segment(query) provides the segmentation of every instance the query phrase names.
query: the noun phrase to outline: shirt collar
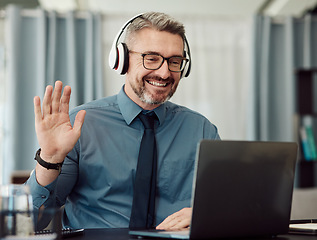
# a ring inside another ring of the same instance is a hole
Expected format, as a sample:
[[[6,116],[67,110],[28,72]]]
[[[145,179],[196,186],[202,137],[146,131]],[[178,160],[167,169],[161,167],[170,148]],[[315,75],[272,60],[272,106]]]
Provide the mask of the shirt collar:
[[[128,125],[132,124],[131,123],[138,115],[143,109],[135,103],[128,97],[124,91],[124,86],[123,86],[117,96],[118,100],[118,104],[122,115]],[[157,116],[159,121],[160,126],[163,122],[164,122],[166,114],[166,109],[165,104],[161,104],[161,105],[153,110]]]

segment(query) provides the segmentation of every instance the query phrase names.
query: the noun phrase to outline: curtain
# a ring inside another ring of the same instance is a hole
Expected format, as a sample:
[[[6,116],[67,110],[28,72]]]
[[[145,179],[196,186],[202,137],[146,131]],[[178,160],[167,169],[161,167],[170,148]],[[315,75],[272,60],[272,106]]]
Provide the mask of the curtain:
[[[2,18],[0,13],[0,173],[2,173],[3,159],[3,149],[4,129],[4,105],[6,93],[5,84],[5,53],[4,32],[4,18]],[[2,182],[2,180],[0,176],[0,185]]]
[[[296,69],[312,68],[317,66],[317,19],[309,15],[299,19],[288,17],[282,18],[277,21],[269,17],[259,16],[255,17],[254,45],[254,64],[253,69],[256,91],[256,138],[260,140],[285,141],[292,141],[297,140],[297,132],[295,127],[297,123],[296,116],[296,77],[295,73]]]
[[[254,139],[254,88],[252,80],[251,68],[252,54],[251,42],[252,38],[252,18],[218,18],[206,16],[173,16],[184,24],[192,55],[192,67],[191,72],[188,78],[183,78],[180,83],[176,92],[171,101],[190,108],[203,114],[213,123],[217,126],[222,139]],[[105,15],[104,20],[105,42],[105,56],[108,56],[114,37],[121,27],[131,16],[113,16]],[[111,95],[117,93],[124,82],[124,76],[119,76],[112,70],[106,66],[105,73],[106,94]]]
[[[34,155],[38,147],[34,126],[33,96],[37,95],[43,98],[46,85],[51,84],[60,79],[64,84],[72,86],[72,94],[70,108],[104,96],[101,29],[101,16],[87,12],[82,15],[72,12],[67,12],[64,17],[53,12],[46,12],[40,9],[32,10],[23,10],[11,4],[6,10],[6,85],[6,97],[4,107],[4,135],[2,147],[3,153],[2,179],[4,183],[8,181],[12,170],[31,170],[35,167]]]

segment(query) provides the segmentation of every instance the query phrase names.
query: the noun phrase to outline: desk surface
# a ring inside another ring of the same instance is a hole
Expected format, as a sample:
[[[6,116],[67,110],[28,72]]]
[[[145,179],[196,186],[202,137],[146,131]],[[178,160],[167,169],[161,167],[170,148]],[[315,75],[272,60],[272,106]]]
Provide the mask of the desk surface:
[[[73,240],[121,240],[138,239],[136,238],[131,238],[128,233],[128,229],[85,229],[85,231],[83,235],[70,238],[66,239]],[[278,237],[265,239],[261,238],[260,240],[267,240],[271,239],[276,240],[311,240],[315,239],[316,240],[316,236],[296,235],[279,235]]]

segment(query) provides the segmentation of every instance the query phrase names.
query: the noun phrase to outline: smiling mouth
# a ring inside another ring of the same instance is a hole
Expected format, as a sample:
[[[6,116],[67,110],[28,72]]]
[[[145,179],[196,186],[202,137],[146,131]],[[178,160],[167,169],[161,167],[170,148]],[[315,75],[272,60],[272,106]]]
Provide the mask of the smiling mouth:
[[[154,81],[146,80],[146,82],[154,86],[161,87],[166,87],[169,83],[166,82],[162,83]]]

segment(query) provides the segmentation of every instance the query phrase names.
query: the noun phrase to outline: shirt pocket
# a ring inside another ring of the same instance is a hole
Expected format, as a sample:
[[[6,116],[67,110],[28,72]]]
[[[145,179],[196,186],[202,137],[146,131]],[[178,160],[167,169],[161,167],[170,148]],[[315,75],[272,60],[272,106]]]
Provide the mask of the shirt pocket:
[[[159,174],[160,180],[158,185],[160,190],[161,197],[163,197],[167,200],[172,203],[176,201],[181,201],[191,199],[192,188],[195,159],[192,158],[188,159],[180,157],[171,160],[167,160],[163,161]]]

